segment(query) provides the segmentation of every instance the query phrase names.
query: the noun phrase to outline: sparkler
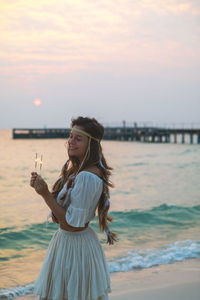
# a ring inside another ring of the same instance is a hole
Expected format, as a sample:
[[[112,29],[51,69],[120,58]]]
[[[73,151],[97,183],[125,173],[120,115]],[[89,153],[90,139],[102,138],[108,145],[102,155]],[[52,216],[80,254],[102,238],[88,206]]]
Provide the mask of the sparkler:
[[[38,162],[37,158],[37,154],[36,152],[35,159],[35,171],[37,168],[37,160]]]
[[[40,175],[41,173],[43,161],[43,157],[42,153],[40,158],[38,157],[38,153],[36,153],[35,158],[35,170],[36,170],[38,165],[39,165]]]
[[[41,155],[40,162],[40,173],[41,175],[41,171],[43,162],[43,155]]]

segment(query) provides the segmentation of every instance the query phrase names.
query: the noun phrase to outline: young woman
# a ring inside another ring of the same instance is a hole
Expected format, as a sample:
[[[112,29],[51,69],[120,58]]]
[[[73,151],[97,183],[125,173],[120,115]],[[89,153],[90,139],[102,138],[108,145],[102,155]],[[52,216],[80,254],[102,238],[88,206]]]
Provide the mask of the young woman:
[[[108,225],[108,221],[112,221],[112,218],[107,216],[110,204],[109,199],[109,188],[114,186],[109,180],[112,168],[108,166],[102,151],[100,142],[104,133],[104,128],[95,118],[79,117],[72,120],[71,131],[67,144],[68,154],[69,158],[63,167],[60,176],[53,186],[52,192],[50,192],[46,183],[36,172],[32,172],[30,184],[40,196],[41,195],[48,206],[51,210],[51,215],[54,222],[58,223],[60,227],[56,232],[50,242],[42,268],[35,284],[35,294],[39,295],[41,299],[50,300],[107,300],[109,291],[111,293],[109,271],[104,252],[96,234],[88,224],[94,218],[96,209],[98,210],[98,220],[100,229],[106,232],[107,236],[107,242],[112,245],[116,239],[116,234],[110,231]]]

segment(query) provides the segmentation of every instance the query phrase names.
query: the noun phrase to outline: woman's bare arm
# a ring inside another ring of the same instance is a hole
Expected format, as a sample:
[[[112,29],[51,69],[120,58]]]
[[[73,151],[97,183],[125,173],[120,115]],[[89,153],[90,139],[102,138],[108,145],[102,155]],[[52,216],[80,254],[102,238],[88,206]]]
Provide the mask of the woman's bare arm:
[[[32,175],[30,185],[34,188],[36,192],[42,196],[45,201],[47,205],[51,210],[58,221],[62,229],[68,230],[71,231],[76,231],[84,228],[86,227],[74,227],[68,224],[65,217],[66,211],[66,209],[58,204],[51,192],[50,192],[46,183],[42,178],[42,177],[35,172],[32,173]]]

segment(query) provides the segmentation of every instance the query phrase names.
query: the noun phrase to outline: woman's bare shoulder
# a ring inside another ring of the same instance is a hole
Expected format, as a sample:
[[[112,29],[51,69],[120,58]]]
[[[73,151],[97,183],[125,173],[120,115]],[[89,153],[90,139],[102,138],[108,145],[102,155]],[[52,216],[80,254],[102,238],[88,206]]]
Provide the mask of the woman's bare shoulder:
[[[102,172],[98,167],[94,166],[86,168],[82,171],[85,171],[90,172],[99,177],[102,179]]]

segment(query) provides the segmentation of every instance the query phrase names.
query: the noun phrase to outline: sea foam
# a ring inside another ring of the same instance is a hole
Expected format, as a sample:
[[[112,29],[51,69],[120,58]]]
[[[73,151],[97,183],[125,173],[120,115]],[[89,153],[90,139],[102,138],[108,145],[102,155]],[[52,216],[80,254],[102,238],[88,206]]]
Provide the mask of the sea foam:
[[[129,252],[125,255],[121,257],[117,257],[113,259],[109,262],[109,266],[110,272],[124,272],[135,269],[152,268],[150,267],[166,264],[182,261],[187,259],[196,258],[200,258],[200,241],[185,240],[187,241],[178,241],[171,244],[167,244],[159,248],[139,249],[133,250]]]

